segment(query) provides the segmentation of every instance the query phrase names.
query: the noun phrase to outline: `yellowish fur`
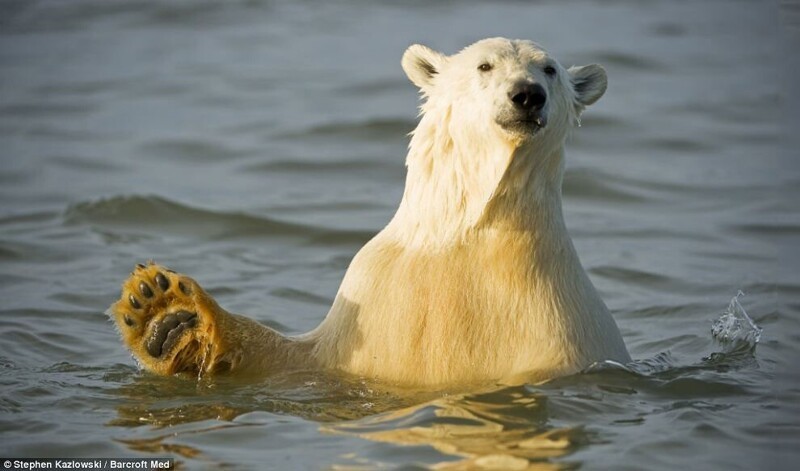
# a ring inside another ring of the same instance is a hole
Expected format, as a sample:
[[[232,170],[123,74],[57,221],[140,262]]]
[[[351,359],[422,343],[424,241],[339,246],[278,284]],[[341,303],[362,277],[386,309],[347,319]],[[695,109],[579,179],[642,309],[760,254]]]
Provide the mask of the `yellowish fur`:
[[[598,99],[605,90],[605,74],[598,65],[565,70],[535,43],[497,38],[478,42],[455,56],[445,56],[422,46],[411,46],[402,60],[404,69],[426,98],[420,123],[413,135],[407,161],[408,173],[404,195],[394,219],[354,257],[328,315],[315,331],[289,339],[270,329],[222,310],[194,283],[194,290],[203,296],[163,303],[142,315],[142,325],[157,325],[159,317],[177,306],[205,313],[198,330],[184,334],[205,351],[213,344],[213,363],[227,370],[261,374],[294,367],[336,370],[403,384],[446,384],[491,381],[538,380],[575,372],[598,360],[630,361],[615,323],[581,266],[562,217],[561,192],[566,134],[585,107]],[[520,82],[543,84],[548,100],[541,112],[548,124],[532,133],[503,125],[518,112],[509,99],[510,89]],[[140,345],[149,329],[133,334],[120,324],[125,342],[147,368],[164,374],[174,372],[175,353],[152,359]],[[143,280],[153,285],[153,271],[135,276],[123,286],[123,297],[112,309],[119,324],[124,314],[138,313],[127,300]],[[480,63],[491,63],[490,72],[477,69]],[[543,73],[548,64],[555,68],[556,75]],[[207,364],[201,370],[217,371]]]

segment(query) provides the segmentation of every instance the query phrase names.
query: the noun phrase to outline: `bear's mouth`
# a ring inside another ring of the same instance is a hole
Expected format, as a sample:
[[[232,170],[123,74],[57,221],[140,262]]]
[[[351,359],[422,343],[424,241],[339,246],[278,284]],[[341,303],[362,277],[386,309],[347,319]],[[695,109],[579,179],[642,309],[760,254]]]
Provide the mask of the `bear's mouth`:
[[[145,344],[146,349],[149,354],[156,358],[160,357],[171,350],[186,330],[196,327],[198,321],[197,314],[182,310],[175,313],[166,315],[154,324],[151,334]]]
[[[547,123],[545,118],[541,116],[536,116],[538,117],[527,118],[519,120],[520,124],[534,128],[537,130],[545,127]]]
[[[518,134],[527,134],[531,135],[546,127],[547,123],[547,118],[541,114],[537,113],[536,114],[528,115],[511,119],[499,120],[497,122],[504,130]]]

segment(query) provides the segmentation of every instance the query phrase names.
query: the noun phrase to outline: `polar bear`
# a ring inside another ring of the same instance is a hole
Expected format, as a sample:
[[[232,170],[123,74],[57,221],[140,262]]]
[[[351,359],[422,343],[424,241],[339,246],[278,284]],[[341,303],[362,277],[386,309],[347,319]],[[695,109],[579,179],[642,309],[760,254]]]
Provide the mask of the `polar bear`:
[[[257,375],[295,368],[343,372],[399,385],[448,385],[481,382],[508,382],[540,380],[577,372],[598,360],[631,361],[615,322],[582,267],[564,224],[561,199],[565,138],[585,107],[597,101],[606,91],[606,72],[598,64],[566,69],[535,42],[495,38],[479,41],[451,57],[421,45],[411,45],[402,57],[402,68],[422,93],[421,118],[409,145],[405,190],[397,212],[386,227],[355,254],[328,315],[315,330],[296,337],[285,336],[250,319],[226,312],[192,279],[154,264],[140,265],[123,285],[122,296],[109,310],[127,346],[145,369],[162,374],[189,372],[205,375],[224,372]]]

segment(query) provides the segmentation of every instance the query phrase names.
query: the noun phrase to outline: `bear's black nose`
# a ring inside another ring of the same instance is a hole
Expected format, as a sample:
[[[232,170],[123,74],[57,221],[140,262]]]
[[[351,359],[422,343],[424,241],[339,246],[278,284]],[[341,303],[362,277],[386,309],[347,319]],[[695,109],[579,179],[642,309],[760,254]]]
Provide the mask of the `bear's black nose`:
[[[546,94],[544,88],[539,84],[533,84],[525,83],[517,86],[508,94],[515,107],[527,111],[533,109],[540,110],[546,102]]]

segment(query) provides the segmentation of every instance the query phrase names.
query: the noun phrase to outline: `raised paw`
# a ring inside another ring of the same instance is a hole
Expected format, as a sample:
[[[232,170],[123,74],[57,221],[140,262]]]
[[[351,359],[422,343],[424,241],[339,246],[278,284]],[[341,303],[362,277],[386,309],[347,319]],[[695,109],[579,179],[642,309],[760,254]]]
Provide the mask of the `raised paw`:
[[[130,277],[123,283],[121,298],[111,306],[109,313],[115,321],[126,345],[144,368],[159,374],[172,374],[182,372],[202,372],[206,366],[206,358],[212,349],[217,332],[217,318],[221,310],[199,285],[191,279],[159,265],[151,263],[137,265]]]

